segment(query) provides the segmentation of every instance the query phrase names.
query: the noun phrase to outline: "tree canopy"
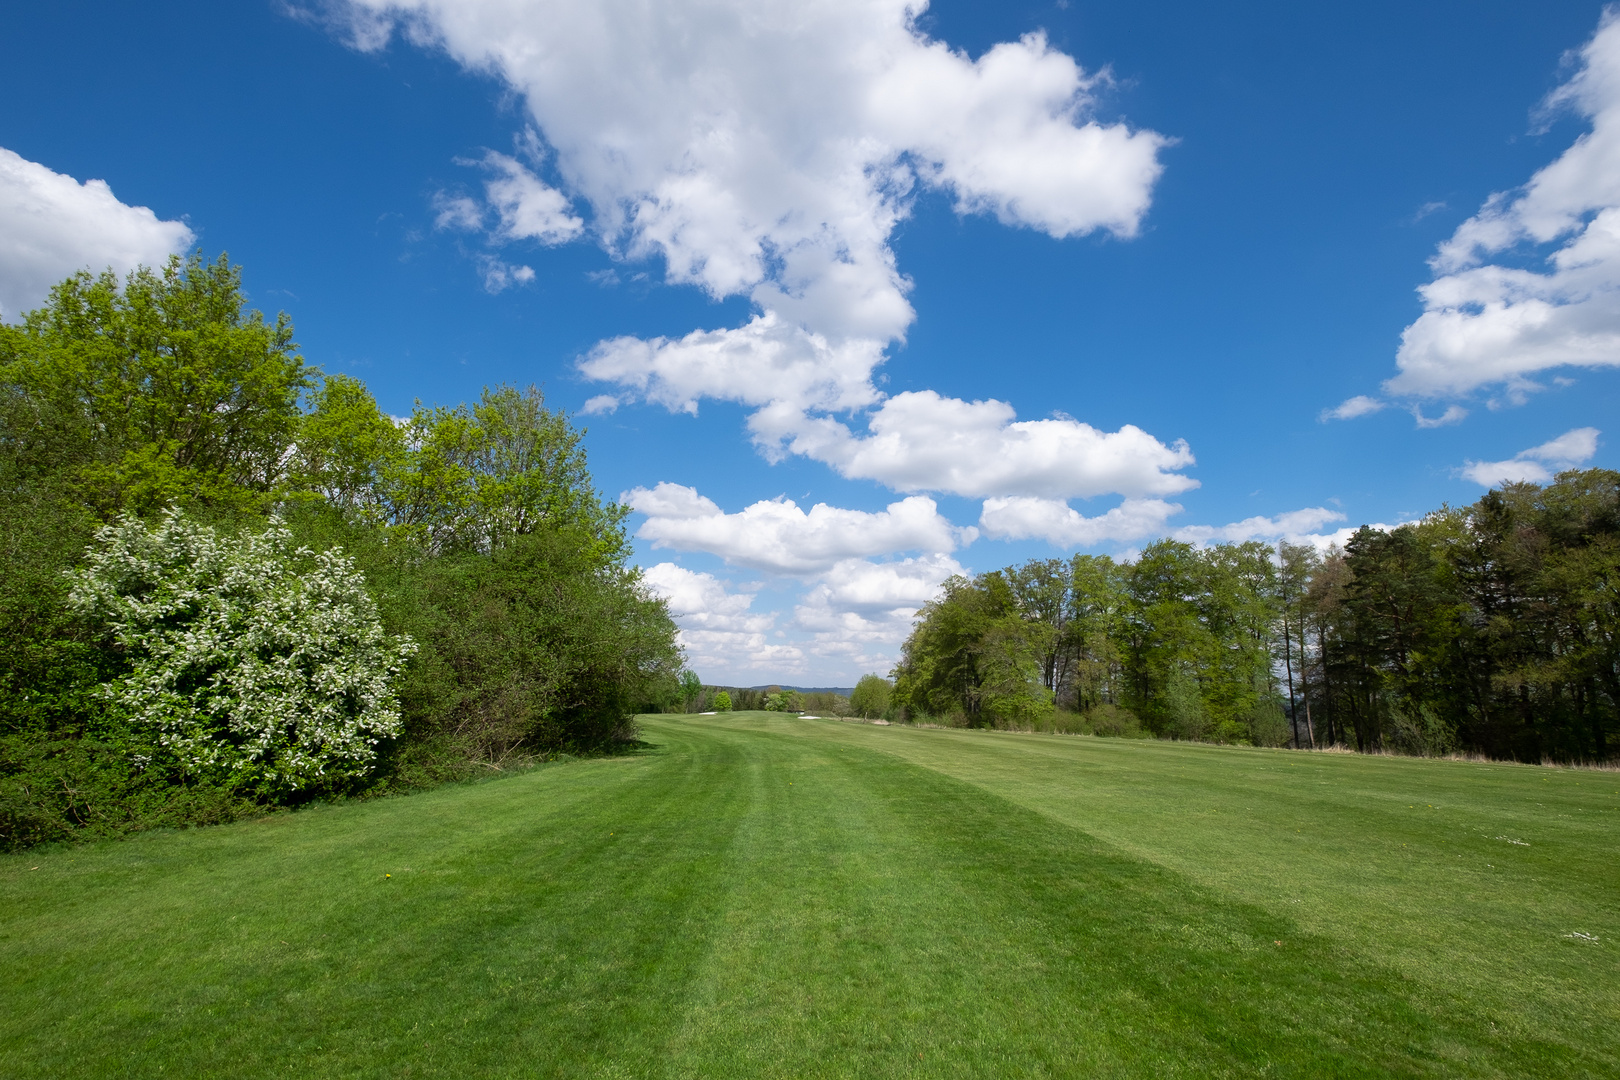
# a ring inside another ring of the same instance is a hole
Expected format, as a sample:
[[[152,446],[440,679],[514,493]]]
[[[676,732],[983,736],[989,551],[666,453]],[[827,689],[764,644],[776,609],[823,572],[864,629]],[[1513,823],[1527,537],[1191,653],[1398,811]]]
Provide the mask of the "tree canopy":
[[[580,430],[536,388],[489,387],[470,405],[416,405],[403,421],[386,415],[359,379],[319,371],[300,356],[287,315],[268,319],[246,303],[237,266],[196,256],[125,276],[77,274],[55,287],[44,307],[0,328],[0,766],[0,847],[63,835],[77,828],[220,819],[265,803],[418,784],[559,751],[592,752],[634,739],[633,713],[678,701],[682,659],[668,611],[627,563],[626,510],[594,490]]]

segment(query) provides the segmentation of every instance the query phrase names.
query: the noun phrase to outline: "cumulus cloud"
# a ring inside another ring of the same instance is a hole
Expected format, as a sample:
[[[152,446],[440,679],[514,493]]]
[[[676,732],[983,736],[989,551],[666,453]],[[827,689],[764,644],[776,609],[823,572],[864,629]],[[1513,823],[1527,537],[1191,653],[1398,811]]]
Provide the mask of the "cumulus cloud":
[[[1131,427],[1109,436],[1073,422],[1016,423],[1000,402],[884,401],[872,374],[915,317],[890,241],[918,189],[944,191],[962,213],[982,213],[1059,238],[1098,232],[1133,237],[1149,206],[1166,137],[1096,118],[1098,80],[1037,33],[995,45],[976,59],[929,38],[916,24],[926,5],[915,0],[845,0],[807,5],[786,0],[679,0],[650,6],[635,0],[352,0],[344,25],[359,48],[380,48],[391,22],[419,42],[439,46],[468,68],[496,73],[521,95],[568,191],[590,206],[593,230],[617,257],[661,257],[668,281],[696,285],[715,297],[747,296],[758,310],[747,324],[678,336],[605,340],[580,361],[582,374],[671,409],[693,412],[704,397],[739,401],[754,408],[753,433],[766,453],[810,453],[852,477],[870,477],[900,490],[991,491],[996,482],[975,459],[953,467],[906,427],[953,408],[972,418],[977,433],[953,441],[950,452],[973,455],[990,445],[1009,452],[995,494],[1074,494],[1120,472],[1126,493],[1184,490],[1192,481],[1158,475],[1192,461],[1184,447],[1166,447]],[[562,195],[526,173],[510,180],[546,225],[514,226],[503,213],[503,230],[569,237],[579,228]],[[878,407],[870,436],[857,436],[825,413]],[[1095,466],[1054,462],[1054,448],[1104,456]],[[439,215],[450,223],[469,220],[464,208],[446,202]],[[1146,459],[1121,467],[1118,455],[1135,449]]]
[[[1123,543],[1142,539],[1160,533],[1169,517],[1182,511],[1182,506],[1157,499],[1128,499],[1100,516],[1084,517],[1061,500],[1022,496],[988,498],[984,503],[979,523],[986,536],[997,539],[1042,539],[1062,548],[1092,545],[1108,541]]]
[[[949,552],[976,539],[977,529],[957,527],[939,513],[933,499],[917,495],[891,504],[883,511],[874,513],[833,507],[819,503],[806,512],[790,499],[763,500],[731,515],[692,488],[665,482],[653,488],[636,488],[621,495],[621,500],[647,516],[635,535],[659,548],[709,552],[733,564],[779,574],[805,576],[827,570],[842,560],[904,551]]]
[[[771,311],[734,330],[696,331],[680,339],[620,337],[599,343],[580,364],[581,372],[594,380],[616,382],[671,410],[696,413],[699,399],[709,397],[762,406],[777,401],[790,401],[792,414],[799,417],[803,408],[846,409],[874,403],[879,395],[869,382],[871,371],[881,358],[881,343],[864,338],[838,343],[788,323]]]
[[[1322,527],[1332,522],[1345,520],[1345,513],[1322,507],[1314,507],[1287,512],[1274,517],[1256,516],[1223,526],[1187,526],[1174,530],[1170,535],[1175,539],[1202,546],[1212,543],[1242,543],[1255,540],[1273,541],[1285,540],[1293,544],[1310,544],[1321,547],[1331,542],[1342,543],[1352,530],[1340,530],[1330,533],[1321,532]]]
[[[517,159],[489,150],[482,160],[483,166],[495,175],[485,185],[487,200],[499,219],[495,237],[503,241],[530,239],[548,245],[560,244],[579,236],[584,230],[584,221],[571,212],[567,196],[545,183]]]
[[[693,667],[717,667],[726,671],[760,669],[786,673],[804,670],[805,652],[799,645],[768,640],[777,620],[776,614],[752,612],[753,596],[732,591],[712,574],[692,571],[673,563],[663,562],[643,570],[643,581],[653,594],[666,600],[679,630],[679,639]]]
[[[1571,430],[1548,442],[1522,451],[1510,459],[1496,462],[1470,461],[1460,470],[1460,475],[1489,489],[1512,482],[1548,483],[1560,471],[1579,467],[1589,461],[1596,453],[1600,431],[1590,426]]]
[[[794,625],[811,633],[809,649],[815,655],[852,662],[870,670],[885,670],[893,664],[895,650],[910,632],[916,611],[939,595],[941,584],[950,576],[969,573],[962,565],[947,555],[935,554],[880,563],[857,558],[836,563],[803,596],[794,613]]]
[[[1198,482],[1174,471],[1194,464],[1194,457],[1184,440],[1168,445],[1130,424],[1111,434],[1067,417],[1018,422],[1012,405],[994,399],[970,402],[923,390],[888,397],[868,420],[868,434],[859,437],[833,417],[808,417],[787,406],[766,407],[749,420],[755,439],[767,447],[782,448],[826,462],[846,477],[873,480],[900,491],[942,491],[971,497],[1021,495],[1058,499],[1115,493],[1131,496],[1175,494],[1198,486]]]
[[[1331,542],[1342,543],[1348,531],[1321,533],[1323,525],[1344,519],[1344,513],[1320,507],[1290,511],[1273,517],[1257,516],[1223,526],[1193,525],[1167,529],[1168,518],[1183,511],[1180,505],[1157,499],[1128,499],[1101,515],[1086,518],[1061,500],[1021,497],[986,499],[979,523],[985,535],[996,540],[1043,539],[1060,548],[1085,547],[1107,542],[1128,543],[1163,536],[1202,546],[1214,543],[1240,543],[1252,540],[1280,541],[1324,547]]]
[[[1548,108],[1568,108],[1591,120],[1591,129],[1520,189],[1495,194],[1440,247],[1431,264],[1439,276],[1420,289],[1425,312],[1404,331],[1397,359],[1398,374],[1384,384],[1388,393],[1423,398],[1458,396],[1488,387],[1500,387],[1512,403],[1539,387],[1535,374],[1565,366],[1603,367],[1620,365],[1620,9],[1607,9],[1595,34],[1578,53],[1578,71],[1547,100]],[[1487,260],[1529,247],[1558,243],[1543,269],[1530,269]]]
[[[112,269],[123,274],[140,265],[155,266],[188,247],[196,237],[182,221],[161,221],[151,209],[120,203],[105,180],[91,179],[82,183],[0,147],[0,273],[0,317],[12,318],[44,301],[51,286],[76,271]]]

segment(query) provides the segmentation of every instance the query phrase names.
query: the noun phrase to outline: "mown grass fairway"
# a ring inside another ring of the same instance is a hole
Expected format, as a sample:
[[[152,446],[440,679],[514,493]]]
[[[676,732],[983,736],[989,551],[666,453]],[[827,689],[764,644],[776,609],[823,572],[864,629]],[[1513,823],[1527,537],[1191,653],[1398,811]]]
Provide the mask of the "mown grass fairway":
[[[920,730],[741,714],[645,719],[649,750],[626,758],[568,763],[472,787],[0,860],[0,1072],[7,1076],[290,1076],[1571,1076],[1620,1074],[1620,775],[1047,736]]]

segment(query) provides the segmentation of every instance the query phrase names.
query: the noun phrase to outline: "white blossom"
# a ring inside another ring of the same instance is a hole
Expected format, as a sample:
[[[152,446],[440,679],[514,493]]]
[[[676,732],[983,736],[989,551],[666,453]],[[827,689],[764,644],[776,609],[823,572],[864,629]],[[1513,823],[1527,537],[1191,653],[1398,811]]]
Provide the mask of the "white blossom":
[[[153,530],[129,514],[99,531],[84,568],[72,575],[71,604],[82,614],[103,621],[131,664],[128,673],[102,687],[107,698],[196,772],[225,772],[238,782],[294,791],[325,780],[361,776],[370,768],[380,740],[398,733],[401,716],[392,683],[415,644],[385,634],[362,576],[343,552],[294,548],[291,532],[277,519],[262,532],[227,538],[171,509]]]

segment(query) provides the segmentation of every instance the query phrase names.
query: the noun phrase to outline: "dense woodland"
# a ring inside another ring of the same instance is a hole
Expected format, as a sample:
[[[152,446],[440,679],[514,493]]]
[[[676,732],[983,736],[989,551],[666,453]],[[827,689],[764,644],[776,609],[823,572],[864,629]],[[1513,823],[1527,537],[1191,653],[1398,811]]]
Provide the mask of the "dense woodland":
[[[1041,727],[1068,714],[1078,730],[1267,745],[1338,747],[1430,755],[1461,752],[1518,760],[1596,761],[1613,759],[1620,730],[1620,472],[1595,469],[1566,472],[1547,485],[1511,484],[1462,509],[1446,508],[1389,531],[1362,527],[1341,550],[1253,543],[1198,548],[1168,539],[1150,544],[1132,564],[1084,554],[947,581],[943,595],[924,609],[896,667],[892,709],[909,716],[988,726]]]
[[[245,306],[238,271],[223,257],[211,264],[197,257],[119,279],[82,273],[56,286],[45,306],[0,329],[0,847],[154,825],[215,821],[317,797],[405,789],[558,752],[592,752],[633,737],[633,713],[678,701],[680,656],[669,614],[628,565],[623,509],[594,491],[578,431],[534,389],[491,388],[473,405],[416,408],[403,422],[385,416],[359,380],[323,374],[300,356],[286,315],[270,321]]]

